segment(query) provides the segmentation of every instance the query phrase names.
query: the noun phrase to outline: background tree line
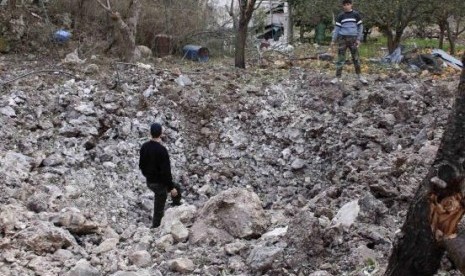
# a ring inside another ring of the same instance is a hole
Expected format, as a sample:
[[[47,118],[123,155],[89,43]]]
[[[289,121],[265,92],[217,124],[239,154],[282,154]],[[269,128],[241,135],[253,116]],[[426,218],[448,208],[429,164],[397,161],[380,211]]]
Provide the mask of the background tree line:
[[[428,35],[423,30],[429,26],[438,28],[439,49],[443,47],[445,38],[450,45],[450,52],[454,55],[456,47],[455,46],[458,36],[464,32],[465,28],[465,1],[457,0],[431,1],[425,0],[354,0],[354,7],[363,14],[364,25],[366,29],[377,27],[382,34],[387,38],[387,48],[391,54],[399,45],[405,33],[406,27],[414,27],[419,30],[417,36]],[[293,7],[293,18],[301,27],[314,28],[320,23],[324,23],[328,26],[327,22],[332,22],[334,18],[340,10],[340,0],[288,0],[289,4]]]
[[[264,0],[228,0],[226,7],[219,7],[230,15],[230,24],[222,25],[216,20],[217,12],[214,0],[185,0],[181,1],[165,0],[3,0],[7,5],[2,8],[2,25],[0,29],[2,37],[16,27],[8,24],[12,19],[25,21],[19,34],[15,34],[12,40],[28,39],[29,44],[34,40],[45,43],[46,35],[52,28],[63,27],[72,30],[74,39],[79,41],[81,51],[92,51],[114,52],[123,59],[131,59],[136,45],[144,45],[153,48],[155,34],[165,34],[174,37],[172,48],[177,50],[183,43],[214,41],[216,47],[223,47],[227,39],[229,44],[233,45],[236,52],[235,63],[237,67],[245,67],[245,51],[248,36],[253,33],[248,30],[255,11]],[[400,45],[407,28],[414,28],[418,36],[437,36],[439,48],[443,48],[446,40],[449,45],[450,53],[455,54],[457,37],[465,31],[465,1],[457,0],[430,1],[426,0],[355,0],[354,7],[364,15],[364,25],[367,31],[375,27],[387,38],[387,47],[390,53]],[[287,0],[289,5],[291,26],[299,27],[299,37],[302,41],[307,30],[316,29],[320,35],[315,42],[324,43],[321,34],[326,35],[331,32],[335,16],[341,11],[340,0]],[[430,27],[439,30],[433,34],[426,31]],[[294,35],[290,34],[291,42]]]

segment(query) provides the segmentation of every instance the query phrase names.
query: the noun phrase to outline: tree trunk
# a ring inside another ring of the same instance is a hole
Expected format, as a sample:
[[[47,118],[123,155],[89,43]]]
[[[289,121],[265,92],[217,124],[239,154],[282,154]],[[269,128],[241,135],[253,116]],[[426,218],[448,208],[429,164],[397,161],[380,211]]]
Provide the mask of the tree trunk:
[[[79,30],[81,26],[81,22],[84,22],[85,20],[85,2],[87,2],[87,0],[77,0],[77,8],[74,8],[71,13],[73,18],[72,25],[71,27],[76,30]]]
[[[388,26],[382,26],[381,28],[380,26],[380,31],[386,36],[387,40],[387,45],[389,54],[393,53],[394,51],[398,46],[398,42],[395,41],[395,38],[392,29]]]
[[[8,8],[9,10],[13,10],[16,9],[16,0],[8,0]]]
[[[236,36],[235,47],[236,45],[235,54],[235,67],[241,68],[245,68],[245,50],[247,34],[248,26],[254,10],[255,8],[255,4],[256,0],[239,0],[239,5],[240,13],[237,31]]]
[[[439,31],[439,36],[438,41],[439,39],[438,47],[439,49],[443,49],[444,45],[444,36],[446,27],[445,26],[445,22],[447,25],[447,22],[440,21],[438,24],[440,32]]]
[[[140,54],[136,46],[136,36],[137,24],[139,19],[141,8],[141,4],[140,0],[132,0],[130,4],[130,10],[128,14],[128,18],[125,22],[119,12],[115,12],[110,9],[112,8],[104,6],[99,0],[95,0],[109,13],[115,27],[115,39],[114,44],[117,49],[117,52],[121,59],[125,61],[132,61],[138,58]]]
[[[229,14],[233,21],[233,29],[236,30],[237,30],[238,26],[238,19],[234,12],[234,1],[236,0],[231,0],[230,6],[228,10],[228,14]]]
[[[288,7],[288,42],[289,44],[293,44],[294,42],[294,23],[293,8],[291,4],[289,4]]]
[[[302,43],[306,42],[304,41],[304,37],[305,29],[303,25],[301,23],[299,30],[299,39],[301,43]]]
[[[458,92],[435,159],[427,175],[421,183],[411,204],[405,221],[398,239],[394,245],[385,276],[403,276],[420,275],[425,276],[434,275],[440,266],[441,259],[446,249],[452,250],[448,240],[455,237],[458,224],[461,220],[465,211],[465,202],[463,195],[462,187],[465,183],[465,87],[465,71],[462,70]],[[463,261],[463,254],[458,253],[458,260]],[[465,54],[461,60],[465,63]],[[456,264],[463,267],[463,263]]]
[[[465,235],[464,235],[451,239],[447,239],[445,242],[445,247],[451,260],[452,260],[457,268],[461,273],[465,275]]]
[[[385,34],[387,38],[387,45],[389,54],[393,53],[395,49],[396,49],[398,45],[395,42],[394,37],[391,32],[390,30],[389,32]]]
[[[449,51],[451,55],[454,55],[455,53],[455,38],[454,34],[449,25],[447,25],[447,36],[450,47]]]
[[[245,49],[247,34],[247,26],[243,26],[240,22],[237,31],[235,44],[235,67],[241,68],[245,68]]]

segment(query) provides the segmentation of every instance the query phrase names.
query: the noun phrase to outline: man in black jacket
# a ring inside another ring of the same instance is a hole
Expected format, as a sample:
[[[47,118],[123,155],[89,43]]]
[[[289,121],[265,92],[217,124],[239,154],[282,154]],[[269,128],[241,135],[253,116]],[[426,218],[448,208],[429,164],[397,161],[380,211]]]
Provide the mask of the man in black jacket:
[[[167,197],[167,193],[170,192],[173,201],[173,205],[180,205],[181,197],[181,191],[179,186],[173,183],[172,178],[169,154],[166,148],[161,144],[162,126],[157,123],[153,123],[150,128],[152,139],[143,144],[140,150],[140,156],[139,167],[142,173],[146,178],[148,188],[152,190],[155,194],[154,201],[154,211],[152,225],[153,228],[158,227],[164,214],[164,208]]]

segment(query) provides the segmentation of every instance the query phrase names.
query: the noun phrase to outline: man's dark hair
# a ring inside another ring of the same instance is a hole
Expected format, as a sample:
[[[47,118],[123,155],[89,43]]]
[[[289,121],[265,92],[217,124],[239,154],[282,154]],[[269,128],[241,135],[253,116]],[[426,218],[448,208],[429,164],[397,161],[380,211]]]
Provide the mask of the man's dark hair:
[[[153,123],[150,128],[150,132],[152,137],[155,138],[159,138],[162,133],[162,126],[158,123]]]
[[[345,4],[352,4],[352,0],[343,0],[342,2],[343,6]]]

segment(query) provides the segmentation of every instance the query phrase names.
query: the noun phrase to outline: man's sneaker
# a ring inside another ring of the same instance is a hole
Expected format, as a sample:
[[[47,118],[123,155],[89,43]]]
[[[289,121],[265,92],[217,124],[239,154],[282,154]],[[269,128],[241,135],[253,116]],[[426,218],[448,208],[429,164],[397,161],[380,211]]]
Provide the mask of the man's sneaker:
[[[364,77],[360,76],[359,75],[359,80],[361,83],[365,85],[369,83],[368,82]]]
[[[337,77],[333,79],[329,82],[332,84],[337,84],[342,81],[341,80],[341,79]]]

